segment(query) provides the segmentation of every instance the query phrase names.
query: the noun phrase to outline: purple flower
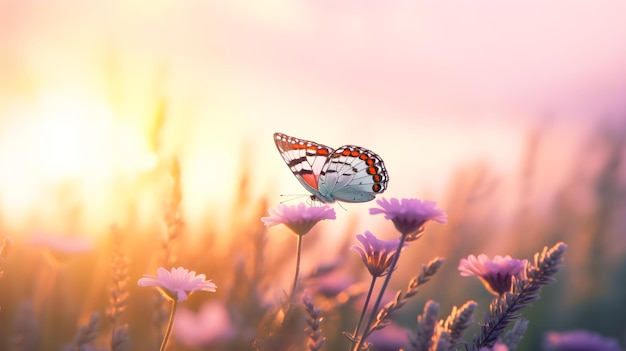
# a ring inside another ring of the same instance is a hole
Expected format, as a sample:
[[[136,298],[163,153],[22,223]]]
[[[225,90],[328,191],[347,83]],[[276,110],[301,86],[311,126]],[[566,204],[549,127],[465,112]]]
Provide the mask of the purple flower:
[[[409,344],[408,330],[393,323],[391,323],[384,328],[375,331],[367,338],[367,342],[372,344],[376,350],[383,351],[389,351],[402,349],[406,349]]]
[[[296,235],[304,235],[310,231],[312,227],[320,221],[323,220],[336,218],[334,209],[327,206],[323,206],[315,207],[307,206],[303,203],[293,206],[279,205],[277,209],[269,209],[270,216],[261,218],[266,227],[283,224],[290,228]]]
[[[503,257],[496,255],[492,261],[484,254],[480,254],[479,256],[469,255],[467,259],[461,259],[458,268],[460,272],[461,276],[470,276],[475,275],[482,281],[488,291],[496,295],[500,295],[511,290],[512,278],[515,275],[523,271],[527,263],[527,260],[512,259],[509,255]]]
[[[370,273],[374,277],[380,277],[386,274],[392,262],[399,244],[399,239],[387,241],[378,239],[370,231],[365,231],[364,235],[357,235],[357,238],[360,242],[362,246],[355,245],[351,247],[358,252]],[[407,246],[406,242],[403,246]]]
[[[349,297],[361,292],[355,285],[356,281],[353,275],[343,270],[335,270],[331,272],[316,277],[307,279],[307,288],[312,295],[320,295],[327,298],[337,299],[341,301],[346,301]]]
[[[162,267],[157,270],[157,276],[144,275],[139,279],[137,284],[142,287],[149,286],[157,287],[164,295],[173,300],[178,301],[183,301],[187,299],[188,295],[196,291],[215,292],[217,287],[211,280],[205,280],[205,274],[196,275],[195,271],[190,271],[182,267],[174,268],[169,271]]]
[[[548,351],[584,351],[588,350],[601,351],[622,351],[623,349],[619,347],[618,343],[615,339],[609,338],[605,338],[597,334],[583,330],[576,330],[561,333],[557,332],[552,332],[546,333],[543,343],[543,350]]]
[[[173,330],[173,334],[176,339],[187,346],[198,347],[207,345],[230,339],[235,335],[236,331],[226,308],[222,303],[216,302],[204,303],[197,313],[183,307],[179,308],[174,318]]]
[[[391,220],[394,224],[397,230],[403,235],[407,235],[420,231],[428,221],[432,220],[442,224],[447,224],[447,214],[441,209],[436,208],[436,203],[432,201],[424,201],[417,199],[403,199],[399,200],[395,198],[388,200],[383,198],[376,201],[381,208],[370,208],[370,214],[377,214],[381,213],[385,214],[385,218]]]

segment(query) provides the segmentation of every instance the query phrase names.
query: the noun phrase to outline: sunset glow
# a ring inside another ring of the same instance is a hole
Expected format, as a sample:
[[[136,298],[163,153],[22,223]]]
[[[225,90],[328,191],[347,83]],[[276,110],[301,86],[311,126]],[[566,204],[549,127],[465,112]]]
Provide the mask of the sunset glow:
[[[618,339],[620,319],[596,323],[618,304],[608,292],[623,287],[626,167],[626,1],[457,0],[428,1],[275,0],[262,2],[198,0],[152,1],[0,0],[0,273],[0,349],[9,349],[23,326],[36,325],[42,349],[56,350],[68,345],[80,325],[102,318],[94,345],[111,345],[111,330],[128,323],[131,345],[158,348],[160,332],[144,325],[166,326],[153,310],[151,290],[127,285],[147,273],[181,267],[216,283],[216,294],[195,294],[187,299],[183,317],[223,326],[220,339],[200,326],[193,332],[174,325],[168,350],[245,350],[258,341],[269,350],[285,347],[277,340],[260,340],[260,334],[293,336],[292,314],[305,308],[308,327],[329,332],[356,320],[367,288],[358,252],[349,251],[357,233],[368,233],[381,242],[396,242],[396,226],[369,211],[377,204],[406,199],[408,203],[435,203],[448,224],[427,225],[428,236],[411,233],[395,271],[384,266],[390,289],[404,289],[409,276],[442,274],[432,288],[426,287],[391,327],[397,330],[450,314],[466,312],[487,318],[490,297],[473,279],[460,279],[452,264],[464,257],[518,257],[519,269],[493,295],[518,294],[532,302],[539,298],[539,285],[530,293],[514,285],[534,274],[547,274],[558,282],[526,318],[533,319],[523,346],[538,351],[543,331],[580,327]],[[310,196],[324,200],[335,218],[309,227],[296,243],[287,226],[264,226],[262,220],[292,206],[308,216],[321,208]],[[276,133],[319,144],[319,149],[298,147],[285,162],[272,136]],[[328,337],[328,349],[347,349],[363,342],[340,334]],[[330,186],[319,192],[321,173],[344,191],[339,204]],[[333,150],[346,145],[356,154],[335,157],[335,168],[328,168]],[[492,344],[493,334],[469,339],[468,348]],[[385,321],[364,318],[365,306],[355,335],[370,336],[359,328]],[[62,252],[63,260],[49,264],[67,244],[89,249]],[[544,267],[531,267],[535,252],[543,253]],[[303,188],[297,176],[308,179]]]

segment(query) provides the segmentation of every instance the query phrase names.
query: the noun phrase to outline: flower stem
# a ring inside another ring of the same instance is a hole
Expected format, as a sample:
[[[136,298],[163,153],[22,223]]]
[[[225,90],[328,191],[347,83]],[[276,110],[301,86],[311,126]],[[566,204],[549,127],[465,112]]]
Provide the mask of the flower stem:
[[[174,316],[177,306],[177,302],[178,302],[175,298],[172,302],[172,305],[169,318],[168,323],[162,342],[160,349],[160,351],[165,351],[168,340],[171,333],[172,328],[174,320]]]
[[[357,336],[359,331],[369,303],[377,278],[376,276],[372,276],[372,278],[368,293],[367,294],[361,314],[356,327],[352,335],[353,336],[352,347],[354,347],[354,346],[357,341]]]
[[[297,235],[297,246],[296,251],[297,249],[296,258],[296,266],[294,278],[290,295],[289,296],[289,301],[291,301],[295,293],[297,285],[298,278],[299,276],[300,266],[302,247],[302,235]]]
[[[362,335],[359,339],[357,346],[352,351],[356,351],[360,350],[366,338],[370,332],[370,328],[377,314],[378,309],[383,296],[392,274],[395,269],[397,263],[407,235],[402,235],[400,240],[397,242],[399,243],[395,254],[387,275],[380,290],[367,323],[363,331]]]

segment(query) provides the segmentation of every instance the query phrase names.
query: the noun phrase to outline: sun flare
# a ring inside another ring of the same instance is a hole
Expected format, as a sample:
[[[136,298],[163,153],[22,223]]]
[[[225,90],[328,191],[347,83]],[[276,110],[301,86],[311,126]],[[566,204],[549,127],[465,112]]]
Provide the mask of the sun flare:
[[[107,186],[118,177],[135,175],[153,168],[157,165],[157,157],[149,148],[148,142],[140,130],[123,121],[116,120],[113,110],[103,103],[94,98],[88,96],[60,94],[48,94],[40,99],[28,109],[6,120],[2,128],[0,144],[0,167],[5,170],[0,179],[0,191],[7,210],[21,211],[37,207],[37,201],[43,191],[57,185],[70,182],[93,185],[82,187],[86,189]]]

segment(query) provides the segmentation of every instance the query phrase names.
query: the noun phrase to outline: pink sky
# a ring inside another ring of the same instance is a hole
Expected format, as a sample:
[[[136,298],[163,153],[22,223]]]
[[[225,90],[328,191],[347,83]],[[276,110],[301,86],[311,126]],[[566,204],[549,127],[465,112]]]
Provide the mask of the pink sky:
[[[618,98],[625,90],[626,26],[621,16],[626,10],[623,1],[489,1],[464,2],[460,1],[419,2],[400,1],[271,1],[263,5],[250,5],[246,2],[177,1],[146,1],[142,4],[128,5],[123,1],[111,2],[59,1],[0,1],[2,63],[3,73],[19,81],[27,78],[36,81],[39,75],[46,74],[53,80],[80,81],[81,69],[100,75],[108,53],[117,56],[130,71],[147,66],[165,65],[169,79],[197,79],[196,84],[208,85],[213,75],[234,85],[250,78],[258,84],[270,83],[280,89],[300,91],[342,101],[346,105],[380,105],[398,110],[390,112],[401,117],[414,117],[416,111],[453,114],[515,108],[540,111],[578,106],[607,113],[624,109]],[[12,92],[16,82],[9,79],[2,91]]]
[[[250,169],[254,171],[254,186],[258,193],[294,193],[303,192],[276,152],[271,137],[274,130],[333,146],[351,143],[369,147],[384,158],[391,177],[389,197],[418,192],[437,197],[457,166],[482,161],[493,164],[496,172],[517,172],[529,128],[541,124],[564,163],[576,153],[577,141],[589,120],[626,114],[626,20],[626,2],[620,1],[329,1],[272,1],[257,4],[246,1],[143,1],[128,6],[127,2],[43,1],[0,1],[0,141],[0,164],[23,173],[48,167],[14,158],[18,154],[30,159],[47,158],[41,149],[41,135],[59,144],[41,125],[56,124],[83,146],[85,142],[62,123],[76,124],[77,117],[105,127],[91,131],[101,143],[127,141],[133,146],[111,151],[88,145],[85,149],[118,169],[127,153],[148,153],[145,140],[128,140],[145,138],[158,97],[167,99],[167,125],[161,142],[164,155],[179,154],[184,164],[186,184],[194,188],[187,198],[200,203],[210,197],[222,199],[231,197],[240,162],[242,141],[253,145]],[[15,198],[20,198],[15,182],[25,182],[23,178],[1,179],[3,189],[13,189]],[[85,168],[79,154],[67,169]],[[58,106],[64,101],[76,104],[71,113]],[[73,118],[63,119],[58,114],[73,114]],[[48,117],[49,111],[61,111]]]

